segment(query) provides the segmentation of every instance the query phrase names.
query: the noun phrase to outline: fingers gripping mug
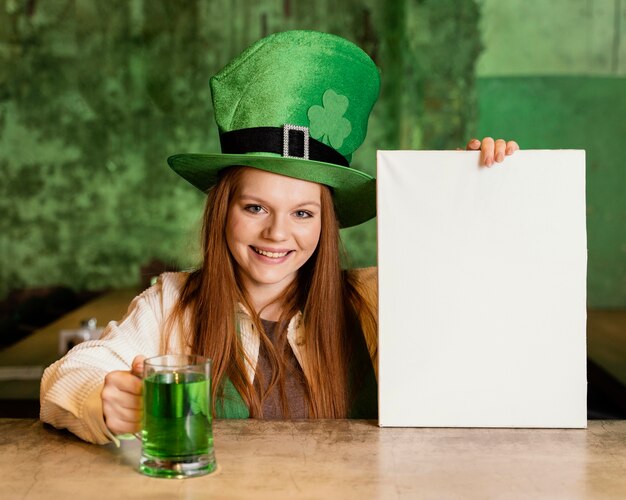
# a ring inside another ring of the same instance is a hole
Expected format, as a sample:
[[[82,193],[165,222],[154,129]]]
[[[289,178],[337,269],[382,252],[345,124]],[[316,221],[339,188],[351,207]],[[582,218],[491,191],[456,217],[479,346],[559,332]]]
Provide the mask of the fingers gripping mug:
[[[213,472],[216,467],[213,444],[211,405],[211,380],[210,376],[211,360],[200,356],[186,355],[165,355],[144,360],[143,391],[142,452],[139,469],[143,474],[158,477],[181,478],[203,475]]]

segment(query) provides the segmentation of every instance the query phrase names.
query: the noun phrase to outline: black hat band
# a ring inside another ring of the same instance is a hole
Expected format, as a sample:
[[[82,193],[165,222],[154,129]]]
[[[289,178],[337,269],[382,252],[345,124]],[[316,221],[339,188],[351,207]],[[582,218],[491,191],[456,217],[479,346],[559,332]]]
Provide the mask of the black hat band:
[[[223,154],[241,154],[263,152],[280,154],[284,157],[306,159],[334,164],[339,166],[350,167],[347,159],[331,147],[310,137],[308,128],[291,125],[285,125],[281,127],[256,127],[236,130],[220,134],[221,149]]]

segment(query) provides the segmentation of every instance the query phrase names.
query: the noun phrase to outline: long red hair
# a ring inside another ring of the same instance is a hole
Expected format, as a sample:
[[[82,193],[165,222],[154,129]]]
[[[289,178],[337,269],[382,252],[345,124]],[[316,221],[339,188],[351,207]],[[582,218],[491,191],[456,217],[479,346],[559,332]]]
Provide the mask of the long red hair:
[[[224,171],[216,185],[209,192],[205,208],[202,231],[203,261],[201,267],[190,274],[183,288],[172,318],[187,319],[186,342],[194,353],[210,357],[213,361],[212,401],[214,407],[222,396],[225,377],[229,378],[249,408],[251,417],[262,417],[262,405],[264,397],[278,383],[282,397],[283,414],[289,415],[283,385],[285,365],[284,354],[289,348],[286,337],[287,323],[298,311],[302,311],[306,344],[304,364],[307,368],[306,386],[309,400],[309,416],[316,418],[344,418],[348,415],[350,400],[349,364],[355,336],[361,332],[354,311],[360,300],[352,285],[341,268],[339,226],[336,216],[330,189],[322,185],[321,196],[321,233],[317,249],[311,257],[299,270],[297,277],[278,299],[282,312],[278,323],[277,342],[275,348],[264,334],[258,311],[254,310],[238,276],[237,266],[228,248],[226,240],[226,221],[231,200],[235,194],[243,167],[233,167]],[[236,309],[238,302],[246,308],[268,352],[273,374],[268,390],[262,395],[247,377],[241,342],[237,330]]]

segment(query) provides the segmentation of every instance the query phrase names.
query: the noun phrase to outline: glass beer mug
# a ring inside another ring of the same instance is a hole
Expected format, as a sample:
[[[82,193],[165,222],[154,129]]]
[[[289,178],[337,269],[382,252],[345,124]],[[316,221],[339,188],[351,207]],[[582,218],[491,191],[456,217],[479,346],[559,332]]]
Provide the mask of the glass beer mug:
[[[216,467],[213,444],[211,405],[211,360],[205,357],[190,355],[164,355],[144,360],[143,387],[143,418],[141,435],[142,443],[142,452],[139,469],[143,474],[156,477],[182,478],[203,475],[213,472]]]

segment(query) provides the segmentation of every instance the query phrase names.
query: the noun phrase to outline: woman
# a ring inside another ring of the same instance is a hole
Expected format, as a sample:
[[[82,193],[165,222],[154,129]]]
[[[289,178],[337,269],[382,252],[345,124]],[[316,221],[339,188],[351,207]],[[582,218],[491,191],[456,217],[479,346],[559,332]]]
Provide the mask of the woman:
[[[350,158],[365,138],[368,118],[379,92],[379,72],[370,58],[355,45],[336,36],[313,32],[295,31],[272,35],[256,43],[211,79],[212,96],[223,154],[182,154],[167,159],[172,169],[207,194],[203,232],[203,263],[193,273],[165,273],[156,285],[135,298],[121,323],[110,323],[101,339],[81,344],[45,371],[41,388],[41,419],[59,427],[66,427],[87,441],[102,443],[116,439],[115,435],[138,431],[141,423],[142,359],[168,352],[192,352],[213,358],[212,402],[216,416],[230,418],[335,418],[376,416],[376,279],[374,270],[341,271],[339,228],[359,224],[375,216],[375,179],[349,167]],[[483,162],[488,166],[518,149],[514,142],[473,139],[467,149],[481,149]]]

